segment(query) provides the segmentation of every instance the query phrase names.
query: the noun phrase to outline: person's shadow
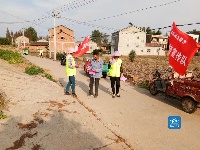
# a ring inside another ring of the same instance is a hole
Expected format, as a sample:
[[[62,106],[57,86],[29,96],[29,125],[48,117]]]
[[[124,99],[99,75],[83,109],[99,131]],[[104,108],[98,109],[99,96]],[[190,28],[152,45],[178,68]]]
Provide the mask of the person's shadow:
[[[87,84],[84,82],[77,79],[76,80],[76,86],[80,87],[88,96],[89,92],[89,81],[90,83],[89,75],[88,75],[82,70],[79,71],[80,74],[85,76],[86,78],[87,76],[86,82],[87,80]],[[113,93],[109,90],[109,88],[104,86],[101,84],[101,80],[106,80],[106,82],[110,83],[109,80],[110,79],[106,79],[102,78],[100,80],[99,86],[99,90],[100,90],[110,95]],[[64,88],[67,84],[67,83],[64,78],[59,78],[59,82]]]
[[[102,141],[96,137],[93,133],[89,131],[85,131],[83,125],[76,121],[72,119],[68,119],[64,116],[64,112],[60,112],[54,111],[52,115],[49,117],[48,121],[45,121],[41,118],[34,119],[30,122],[26,124],[22,124],[23,117],[14,117],[7,120],[3,120],[4,123],[1,123],[0,139],[1,143],[1,149],[7,150],[22,149],[35,149],[33,150],[45,149],[52,150],[57,149],[76,150],[97,149],[103,146]]]

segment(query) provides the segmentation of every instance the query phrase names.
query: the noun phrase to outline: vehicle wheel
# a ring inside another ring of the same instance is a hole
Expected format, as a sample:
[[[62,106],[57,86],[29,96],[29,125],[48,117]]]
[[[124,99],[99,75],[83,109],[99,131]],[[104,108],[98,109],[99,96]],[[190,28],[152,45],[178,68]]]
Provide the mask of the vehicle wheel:
[[[105,73],[101,75],[104,77],[102,78],[106,78],[107,76],[107,74]]]
[[[149,90],[152,95],[157,95],[158,93],[157,88],[156,88],[154,83],[151,83],[149,86]]]
[[[182,106],[183,110],[187,113],[194,113],[197,109],[197,102],[194,101],[193,98],[189,97],[184,97],[186,98],[183,98],[182,102]]]

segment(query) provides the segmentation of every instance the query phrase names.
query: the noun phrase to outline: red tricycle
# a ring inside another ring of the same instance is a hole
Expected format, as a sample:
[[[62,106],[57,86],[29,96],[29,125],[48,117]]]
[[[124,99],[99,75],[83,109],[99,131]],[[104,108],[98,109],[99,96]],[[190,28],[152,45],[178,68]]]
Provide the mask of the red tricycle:
[[[153,75],[153,80],[150,84],[149,86],[149,90],[152,95],[156,95],[159,93],[164,93],[165,96],[174,98],[180,100],[182,104],[182,108],[185,112],[190,113],[192,113],[196,111],[200,103],[200,81],[199,81],[196,79],[194,79],[194,76],[189,72],[190,75],[181,76],[171,70],[171,76],[167,79],[163,79],[161,76],[161,72],[157,70],[156,71]]]

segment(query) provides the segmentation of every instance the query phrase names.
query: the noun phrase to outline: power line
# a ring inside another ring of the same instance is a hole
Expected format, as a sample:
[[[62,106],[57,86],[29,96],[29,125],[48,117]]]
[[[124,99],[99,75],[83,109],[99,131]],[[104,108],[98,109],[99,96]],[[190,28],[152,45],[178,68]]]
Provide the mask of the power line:
[[[32,21],[36,21],[40,20],[39,21],[47,19],[52,17],[52,12],[55,12],[60,13],[68,10],[72,10],[76,8],[77,8],[93,3],[97,1],[98,0],[78,0],[77,2],[77,0],[72,2],[68,4],[66,4],[64,5],[59,7],[47,12],[46,15],[43,15],[42,18],[39,18]]]
[[[76,20],[75,19],[65,18],[67,17],[62,17],[60,18],[68,21],[74,22],[78,24],[82,24],[86,26],[89,26],[103,29],[111,30],[115,30],[117,29],[113,28],[102,26],[97,25],[85,22]]]
[[[21,23],[25,23],[23,22],[0,22],[0,24],[14,24]]]
[[[200,22],[197,22],[195,23],[180,24],[175,25],[178,27],[183,26],[181,27],[186,26],[199,25],[200,25]],[[156,31],[154,30],[160,30],[170,28],[173,26],[171,25],[168,26],[155,28],[150,30]],[[123,34],[136,34],[142,32],[146,32],[144,30],[140,30],[142,29],[135,27],[141,31],[133,32],[121,33]],[[116,32],[122,31],[120,30]],[[131,25],[130,27],[132,27]],[[127,26],[127,28],[128,28],[128,27]],[[122,28],[122,30],[123,30],[123,29]],[[115,33],[115,32],[114,31],[114,33]]]
[[[179,2],[182,0],[176,0],[171,2],[170,2],[158,5],[148,7],[141,9],[136,10],[124,13],[123,13],[116,15],[102,18],[88,21],[88,22],[92,22],[104,20],[118,17],[125,15],[131,14],[134,13],[141,11],[147,10],[150,9],[164,6]]]

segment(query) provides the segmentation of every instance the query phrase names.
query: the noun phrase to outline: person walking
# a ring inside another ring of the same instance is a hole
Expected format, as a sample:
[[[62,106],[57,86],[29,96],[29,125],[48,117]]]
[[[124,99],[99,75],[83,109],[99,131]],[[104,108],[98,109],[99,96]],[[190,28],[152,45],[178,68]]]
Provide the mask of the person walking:
[[[90,96],[94,96],[94,98],[97,98],[98,95],[99,81],[102,76],[103,64],[104,63],[102,59],[99,57],[99,53],[98,51],[94,51],[93,54],[93,60],[92,58],[91,63],[89,67],[90,81],[89,86],[90,90],[89,88],[89,94]],[[93,86],[95,82],[95,96],[93,93]]]
[[[67,86],[66,84],[66,88],[65,95],[71,95],[71,94],[69,91],[71,86],[72,93],[72,96],[76,98],[77,98],[77,96],[75,92],[75,82],[76,68],[78,68],[78,64],[77,66],[75,62],[73,55],[74,57],[75,51],[75,49],[71,48],[70,48],[68,52],[68,55],[66,57],[66,75],[69,76],[69,80]]]
[[[123,76],[122,64],[122,60],[118,57],[120,57],[119,51],[115,51],[113,56],[109,61],[109,66],[110,66],[109,70],[109,74],[111,82],[112,94],[112,98],[115,98],[115,96],[120,97],[119,91],[120,85],[120,77]]]
[[[40,49],[39,51],[40,55],[39,53],[41,59],[43,56],[43,49]]]

